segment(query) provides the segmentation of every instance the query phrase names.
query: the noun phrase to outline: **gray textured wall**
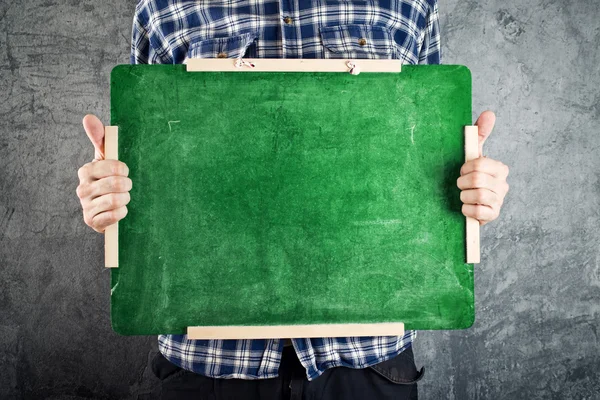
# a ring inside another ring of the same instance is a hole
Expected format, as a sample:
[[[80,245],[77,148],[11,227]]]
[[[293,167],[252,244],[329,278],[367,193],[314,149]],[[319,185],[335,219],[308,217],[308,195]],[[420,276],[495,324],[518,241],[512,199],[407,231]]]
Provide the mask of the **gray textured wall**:
[[[501,219],[483,228],[483,261],[476,269],[477,320],[472,330],[421,334],[416,344],[417,360],[429,369],[420,389],[423,399],[600,399],[600,348],[598,337],[600,318],[600,134],[596,125],[600,113],[599,68],[600,14],[598,0],[460,1],[440,2],[444,62],[470,65],[474,80],[474,110],[492,109],[498,113],[497,127],[486,147],[486,154],[511,165],[510,190]],[[102,266],[103,238],[84,225],[75,191],[78,167],[92,159],[94,153],[81,127],[82,115],[90,111],[109,121],[108,72],[116,63],[127,63],[134,1],[1,1],[0,6],[0,272],[0,398],[151,398],[154,385],[147,363],[156,350],[156,338],[122,338],[111,332],[109,320],[109,276]]]

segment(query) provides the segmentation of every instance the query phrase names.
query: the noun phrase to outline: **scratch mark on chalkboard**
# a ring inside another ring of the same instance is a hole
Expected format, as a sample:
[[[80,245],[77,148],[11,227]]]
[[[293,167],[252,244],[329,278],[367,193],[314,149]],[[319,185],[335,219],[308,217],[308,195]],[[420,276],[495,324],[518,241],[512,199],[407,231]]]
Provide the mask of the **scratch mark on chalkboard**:
[[[134,71],[133,69],[131,73],[130,71],[130,74],[139,78],[143,78],[145,77],[141,74],[135,72],[137,72],[134,68]]]
[[[398,219],[392,219],[388,220],[382,220],[362,221],[352,221],[353,225],[381,225],[398,224],[402,223],[402,220]]]
[[[118,281],[112,289],[111,287],[111,296],[112,296],[117,286],[118,286],[119,282]]]
[[[410,128],[411,130],[411,141],[414,146],[415,141],[414,143],[414,132],[416,125],[414,125]]]
[[[180,121],[181,120],[178,120],[174,121],[168,121],[169,128],[170,132],[172,131],[172,127],[171,124],[179,123]]]
[[[170,300],[168,292],[169,286],[169,277],[167,273],[167,263],[163,262],[162,268],[162,272],[160,280],[161,293],[163,297],[162,306],[163,310],[167,308],[168,308]]]

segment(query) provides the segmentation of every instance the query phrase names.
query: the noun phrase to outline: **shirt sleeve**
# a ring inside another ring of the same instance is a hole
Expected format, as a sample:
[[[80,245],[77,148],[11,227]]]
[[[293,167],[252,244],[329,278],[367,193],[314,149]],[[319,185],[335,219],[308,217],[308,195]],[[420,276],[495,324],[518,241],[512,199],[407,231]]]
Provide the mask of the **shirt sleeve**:
[[[429,8],[425,30],[424,37],[419,55],[419,64],[441,64],[441,54],[440,33],[438,7],[437,0],[434,0]]]
[[[130,59],[130,64],[165,64],[172,63],[168,51],[168,46],[162,35],[154,29],[149,28],[150,13],[147,5],[144,5],[145,2],[140,2],[136,8],[132,28],[131,50]]]

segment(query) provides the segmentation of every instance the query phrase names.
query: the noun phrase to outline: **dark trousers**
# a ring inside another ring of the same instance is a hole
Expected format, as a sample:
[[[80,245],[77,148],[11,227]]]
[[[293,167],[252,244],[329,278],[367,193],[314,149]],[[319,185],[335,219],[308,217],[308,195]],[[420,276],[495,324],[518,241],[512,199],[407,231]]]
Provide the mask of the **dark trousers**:
[[[252,380],[211,378],[182,369],[171,363],[159,352],[153,360],[152,368],[154,373],[162,382],[161,398],[171,400],[179,399],[216,400],[242,399],[247,400],[296,400],[395,399],[418,399],[416,382],[422,378],[425,369],[417,370],[411,347],[395,357],[373,366],[362,369],[340,367],[330,368],[312,381],[307,381],[305,369],[299,361],[292,345],[284,348],[278,377],[268,379]]]

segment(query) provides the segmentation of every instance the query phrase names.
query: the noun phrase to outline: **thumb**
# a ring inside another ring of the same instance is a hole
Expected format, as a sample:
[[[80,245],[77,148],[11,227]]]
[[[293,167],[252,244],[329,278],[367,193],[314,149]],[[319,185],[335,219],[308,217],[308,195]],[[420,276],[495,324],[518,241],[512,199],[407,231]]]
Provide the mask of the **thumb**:
[[[104,159],[104,126],[100,120],[95,116],[91,114],[87,114],[83,119],[83,126],[86,133],[93,145],[95,150],[94,160],[96,161]]]
[[[491,133],[494,127],[496,118],[495,114],[491,111],[487,110],[489,111],[485,111],[480,115],[475,124],[478,128],[479,155],[479,157],[483,157],[483,145],[484,143]]]

